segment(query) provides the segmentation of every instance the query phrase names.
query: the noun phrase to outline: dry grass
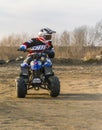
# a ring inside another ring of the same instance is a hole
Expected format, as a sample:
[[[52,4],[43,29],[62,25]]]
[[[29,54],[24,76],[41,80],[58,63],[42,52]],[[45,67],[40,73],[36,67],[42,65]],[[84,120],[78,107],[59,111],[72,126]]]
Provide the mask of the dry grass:
[[[86,59],[90,60],[88,59],[94,59],[96,56],[101,54],[101,48],[96,47],[92,48],[87,47],[85,48],[80,49],[76,47],[68,47],[62,46],[64,47],[58,46],[53,47],[55,48],[55,58],[63,58],[70,59],[68,58],[75,59],[83,59],[81,58],[88,60]],[[10,47],[4,46],[0,46],[0,59],[8,60],[9,59],[14,59],[18,57],[19,56],[24,56],[24,58],[27,54],[23,52],[19,52],[18,53],[17,48],[19,48],[19,45],[18,47],[14,46],[16,47],[8,46]]]
[[[18,47],[9,47],[1,46],[0,49],[0,59],[8,60],[9,59],[14,59],[19,56],[22,55],[24,56],[25,54],[22,52],[19,53],[17,50]]]
[[[75,59],[80,59],[84,58],[84,57],[89,59],[93,58],[97,55],[100,55],[102,51],[101,52],[102,48],[102,47],[98,47],[90,46],[84,47],[80,45],[75,45],[74,43],[74,46],[69,46],[71,45],[67,46],[69,45],[64,46],[60,45],[62,46],[55,46],[54,44],[55,52],[55,58],[65,58],[70,59],[68,58]],[[25,34],[19,35],[13,34],[10,36],[6,38],[2,39],[2,41],[0,41],[0,59],[15,59],[17,57],[23,55],[21,56],[26,56],[26,53],[21,52],[17,52],[17,48],[19,48],[20,44],[21,44],[26,41],[28,41],[26,40],[31,38],[27,35],[29,34],[23,33]],[[53,38],[53,43],[55,43],[54,39]]]
[[[89,59],[89,58],[93,58],[97,55],[100,55],[101,53],[102,48],[100,47],[87,47],[73,46],[55,46],[56,58],[66,58],[77,59],[81,59],[85,57]]]

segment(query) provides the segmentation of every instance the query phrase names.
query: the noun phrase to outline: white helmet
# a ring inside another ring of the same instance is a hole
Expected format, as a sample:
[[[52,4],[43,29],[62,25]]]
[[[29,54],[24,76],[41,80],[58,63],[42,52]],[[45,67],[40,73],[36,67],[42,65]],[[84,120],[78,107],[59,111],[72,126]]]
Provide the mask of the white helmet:
[[[48,28],[43,28],[43,30],[42,28],[38,34],[38,36],[45,37],[43,36],[52,35],[54,33],[56,33],[56,31],[54,31]]]

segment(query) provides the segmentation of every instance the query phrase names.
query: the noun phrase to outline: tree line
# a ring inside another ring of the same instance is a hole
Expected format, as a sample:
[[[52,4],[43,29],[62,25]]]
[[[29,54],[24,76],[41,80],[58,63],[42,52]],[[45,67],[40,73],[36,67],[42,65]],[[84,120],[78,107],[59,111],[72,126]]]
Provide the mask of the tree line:
[[[56,53],[56,57],[79,58],[79,59],[87,56],[88,57],[93,57],[98,54],[99,55],[101,54],[102,56],[102,20],[101,20],[93,27],[91,27],[84,25],[76,28],[72,31],[68,31],[66,30],[64,31],[60,34],[56,33],[53,37],[53,44],[55,48]],[[0,42],[1,47],[2,45],[0,52],[1,53],[0,55],[3,55],[8,56],[9,55],[9,51],[10,49],[5,48],[2,46],[6,46],[8,47],[12,49],[10,52],[11,56],[13,55],[14,57],[16,49],[15,50],[11,48],[13,47],[19,47],[19,45],[33,37],[33,34],[32,36],[27,33],[23,33],[21,34],[11,34],[10,36],[6,37],[4,37]],[[7,52],[8,49],[8,54]],[[13,52],[14,51],[14,54]],[[12,51],[12,54],[11,53]]]
[[[68,31],[66,30],[64,31],[60,34],[58,34],[58,33],[54,35],[53,40],[53,44],[59,46],[81,46],[79,47],[86,46],[102,46],[102,20],[98,22],[97,22],[95,26],[94,27],[90,27],[86,25],[83,25],[74,29],[73,31]],[[14,45],[16,46],[19,45],[23,42],[31,38],[33,36],[31,36],[27,33],[24,33],[20,34],[11,34],[10,36],[6,37],[5,37],[0,41],[0,45],[13,46],[11,45],[15,46]]]
[[[96,23],[95,27],[90,27],[86,25],[82,25],[82,26],[76,28],[72,31],[71,32],[66,30],[59,35],[58,34],[55,38],[54,36],[54,41],[55,45],[68,46],[81,46],[79,47],[84,46],[102,46],[102,20],[100,21],[97,23]]]

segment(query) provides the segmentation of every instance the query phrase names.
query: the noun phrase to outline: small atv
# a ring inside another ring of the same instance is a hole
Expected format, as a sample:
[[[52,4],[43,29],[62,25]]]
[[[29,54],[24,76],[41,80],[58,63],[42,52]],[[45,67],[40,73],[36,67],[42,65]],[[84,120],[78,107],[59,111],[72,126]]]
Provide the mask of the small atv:
[[[24,74],[23,76],[19,76],[16,80],[16,93],[18,98],[25,98],[26,95],[28,90],[33,88],[35,90],[44,89],[48,90],[51,97],[57,97],[60,93],[60,82],[57,76],[55,76],[54,72],[50,72],[49,70],[49,66],[50,68],[52,67],[52,63],[49,59],[46,53],[37,53],[32,57],[34,57],[32,61],[31,60],[30,65],[25,64],[25,68],[26,66],[28,70],[28,78],[25,78]]]

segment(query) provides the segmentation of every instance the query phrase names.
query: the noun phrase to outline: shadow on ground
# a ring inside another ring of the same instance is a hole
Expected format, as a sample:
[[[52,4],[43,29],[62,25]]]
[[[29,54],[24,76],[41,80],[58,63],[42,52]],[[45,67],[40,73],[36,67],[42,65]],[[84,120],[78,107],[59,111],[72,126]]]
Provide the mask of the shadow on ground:
[[[88,101],[102,101],[102,94],[95,94],[81,93],[77,94],[75,93],[69,94],[71,93],[65,94],[61,94],[57,97],[52,98],[54,97],[49,97],[51,96],[45,93],[37,94],[33,93],[29,93],[28,95],[27,93],[26,99],[39,99],[52,100],[52,99],[55,100],[70,100],[74,101],[72,100],[77,101],[77,100],[80,101],[85,101],[83,100]]]
[[[76,100],[80,101],[78,100],[83,101],[85,100],[90,101],[97,101],[98,100],[99,101],[100,100],[101,102],[102,98],[102,94],[93,94],[83,93],[75,94],[77,93],[74,93],[70,94],[61,94],[59,98],[61,98],[65,100],[74,100],[78,101]]]

